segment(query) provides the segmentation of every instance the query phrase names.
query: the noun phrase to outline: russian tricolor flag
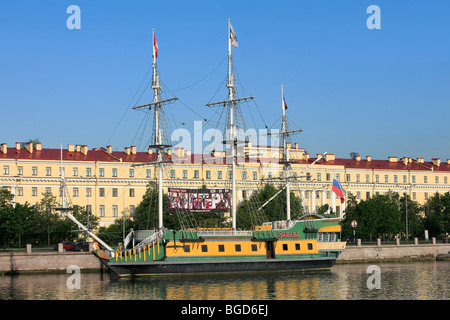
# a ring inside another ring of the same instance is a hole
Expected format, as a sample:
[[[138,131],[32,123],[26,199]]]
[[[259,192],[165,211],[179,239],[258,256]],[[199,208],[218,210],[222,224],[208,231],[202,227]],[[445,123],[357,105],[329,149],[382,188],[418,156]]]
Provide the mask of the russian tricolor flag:
[[[341,186],[339,182],[336,178],[333,178],[333,181],[332,190],[335,194],[341,198],[341,203],[344,203],[345,199],[345,192],[343,188]]]
[[[287,108],[287,103],[285,98],[283,93],[283,105],[285,110],[287,110],[288,106]]]

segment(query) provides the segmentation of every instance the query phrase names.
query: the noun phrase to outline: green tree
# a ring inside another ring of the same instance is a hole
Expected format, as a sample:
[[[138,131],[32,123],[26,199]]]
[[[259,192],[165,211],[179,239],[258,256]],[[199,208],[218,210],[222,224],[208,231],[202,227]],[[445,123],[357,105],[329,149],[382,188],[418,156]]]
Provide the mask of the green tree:
[[[264,206],[263,210],[258,210],[258,208],[268,201],[272,197],[280,190],[267,183],[262,189],[255,193],[247,200],[243,201],[237,212],[237,226],[243,229],[248,229],[262,222],[267,222],[281,220],[286,220],[287,209],[286,194],[286,189],[280,192],[277,196]],[[296,196],[292,191],[290,194],[291,220],[299,219],[305,212],[300,198]]]
[[[425,205],[425,229],[429,230],[430,236],[435,236],[444,235],[449,232],[450,208],[450,193],[448,192],[443,195],[437,193],[430,198]]]

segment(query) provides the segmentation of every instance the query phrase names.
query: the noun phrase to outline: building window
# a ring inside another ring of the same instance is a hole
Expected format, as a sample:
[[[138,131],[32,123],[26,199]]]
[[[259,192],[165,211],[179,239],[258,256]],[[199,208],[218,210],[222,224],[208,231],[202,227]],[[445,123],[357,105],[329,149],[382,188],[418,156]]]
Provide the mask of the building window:
[[[397,183],[398,181],[398,176],[396,175],[394,175],[394,183]]]
[[[247,171],[242,171],[242,180],[246,180],[247,178]]]
[[[375,175],[375,180],[378,184],[379,182],[379,175],[377,175],[379,174]]]
[[[211,172],[212,171],[208,170],[206,172],[206,179],[211,179]]]
[[[23,175],[23,166],[19,166],[17,169],[17,174],[19,175]]]
[[[257,172],[253,172],[253,180],[257,180],[258,179],[257,174]]]
[[[351,181],[351,177],[350,174],[347,174],[346,177],[346,181],[349,182]]]
[[[118,173],[117,168],[112,168],[112,177],[117,177],[118,175]]]
[[[32,175],[37,176],[38,174],[38,168],[34,166],[33,168],[32,166]]]
[[[90,168],[86,168],[86,176],[88,177],[92,176],[92,169]]]
[[[23,187],[18,187],[17,190],[17,196],[23,196]]]
[[[86,211],[88,214],[92,214],[92,205],[86,205]]]
[[[370,192],[366,192],[366,200],[369,200],[370,198]]]
[[[416,200],[416,192],[413,192],[412,195],[413,200]]]
[[[134,177],[134,169],[129,169],[129,177]]]
[[[222,171],[218,171],[217,176],[218,174],[217,178],[219,179],[222,179]]]
[[[99,188],[99,195],[100,197],[104,197],[105,195],[105,189],[103,188]]]
[[[52,174],[52,168],[50,167],[46,167],[46,176],[51,176]]]
[[[356,182],[360,182],[360,174],[356,174]]]
[[[171,169],[173,170],[170,170],[170,178],[175,178],[176,177],[175,170]]]
[[[99,216],[101,217],[105,217],[105,207],[104,205],[100,205],[99,208]]]
[[[410,178],[412,178],[412,183],[416,183],[416,176],[414,175]]]
[[[46,194],[52,195],[50,194],[52,194],[51,189],[51,187],[46,187],[46,192],[45,190]]]
[[[135,197],[135,189],[134,188],[130,188],[129,191],[129,196],[131,197]]]
[[[104,168],[99,168],[99,175],[100,177],[104,177],[105,175]]]
[[[332,174],[328,173],[326,175],[326,180],[329,181],[331,180],[331,175]]]
[[[135,205],[130,205],[129,207],[130,217],[135,217]]]
[[[444,178],[444,183],[447,184],[448,184],[448,178],[446,175]]]
[[[388,183],[389,182],[389,178],[388,175],[385,175],[385,182]]]
[[[428,181],[427,176],[424,176],[424,183],[428,183]]]
[[[151,178],[151,169],[146,169],[146,178]]]
[[[407,176],[405,175],[403,175],[403,183],[407,183]]]
[[[73,197],[78,197],[79,196],[79,192],[78,188],[74,187],[76,188],[73,188]]]
[[[38,196],[38,191],[37,187],[32,187],[32,196]]]
[[[317,173],[317,181],[321,181],[322,180],[321,177],[321,173]]]
[[[272,173],[270,170],[268,173],[268,178],[271,179],[272,177]]]
[[[112,196],[114,197],[118,197],[118,189],[117,188],[113,188],[112,191]]]
[[[86,197],[92,197],[92,189],[90,188],[86,188]]]
[[[75,167],[73,169],[73,176],[78,176],[78,169],[79,168]]]
[[[366,174],[366,182],[370,182],[370,175],[368,174]]]
[[[425,200],[428,200],[428,194],[426,191],[424,194]]]
[[[113,217],[118,217],[118,207],[117,205],[113,205],[112,209],[113,213]]]
[[[306,180],[309,181],[311,180],[312,176],[310,172],[307,172],[306,175]]]
[[[435,183],[438,184],[439,182],[439,176],[435,176]]]
[[[187,179],[188,177],[188,175],[187,170],[183,170],[183,179]]]

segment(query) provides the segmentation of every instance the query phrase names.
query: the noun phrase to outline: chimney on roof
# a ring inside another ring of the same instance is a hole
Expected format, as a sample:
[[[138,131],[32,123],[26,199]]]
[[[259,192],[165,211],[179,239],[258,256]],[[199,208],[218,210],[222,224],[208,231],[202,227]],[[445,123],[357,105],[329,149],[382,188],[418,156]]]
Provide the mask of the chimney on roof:
[[[20,150],[21,148],[21,143],[20,142],[16,142],[16,150]]]
[[[440,158],[433,158],[432,161],[433,165],[437,166],[438,168],[440,165]]]
[[[136,146],[131,146],[131,154],[136,154]]]
[[[366,161],[371,161],[371,156],[367,155],[366,157]]]
[[[180,157],[184,157],[184,148],[177,148],[177,156]]]
[[[401,159],[404,165],[406,166],[409,162],[409,161],[408,157],[404,157]]]
[[[294,146],[295,149],[298,149],[298,143],[295,143]]]
[[[288,142],[287,141],[286,146],[287,149],[291,149],[291,144],[292,143]]]
[[[33,142],[30,142],[26,143],[26,149],[29,153],[33,153]]]
[[[450,159],[447,159],[447,164],[450,164]]]
[[[35,144],[35,147],[36,151],[41,151],[42,149],[42,144],[39,142]]]
[[[356,162],[357,161],[361,161],[361,157],[362,156],[358,155],[356,156],[355,157]]]
[[[73,144],[69,144],[68,147],[68,151],[70,152],[74,152],[75,150],[75,146]]]
[[[191,156],[191,150],[186,150],[186,156]]]
[[[420,163],[424,163],[424,159],[422,158],[417,158],[417,162]]]
[[[167,153],[170,157],[172,153],[172,151],[173,150],[169,149],[168,148]]]
[[[153,153],[153,149],[150,147],[149,147],[147,153],[148,151],[149,156],[150,155]]]
[[[333,154],[326,154],[325,157],[325,161],[331,161],[335,160],[335,155]]]
[[[76,145],[76,151],[79,152],[81,151],[81,145]]]
[[[125,154],[130,155],[130,147],[125,147],[125,152],[124,150]]]
[[[107,153],[111,154],[112,152],[112,146],[107,146]]]
[[[1,145],[1,152],[5,154],[7,153],[7,145],[8,144],[4,143],[2,144]]]
[[[87,145],[83,145],[81,148],[81,152],[83,155],[87,155],[88,151],[88,147]]]
[[[389,156],[388,159],[389,162],[391,163],[398,162],[398,158],[393,156]]]

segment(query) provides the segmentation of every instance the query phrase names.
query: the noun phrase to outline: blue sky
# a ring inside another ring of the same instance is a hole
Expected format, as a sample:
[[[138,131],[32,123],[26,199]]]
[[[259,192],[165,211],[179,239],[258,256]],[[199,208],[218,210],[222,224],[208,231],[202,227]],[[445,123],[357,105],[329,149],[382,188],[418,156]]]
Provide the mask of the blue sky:
[[[151,34],[155,28],[159,47],[158,66],[162,81],[182,101],[168,106],[167,113],[173,128],[180,127],[191,130],[194,121],[206,116],[211,123],[218,120],[213,110],[204,105],[209,102],[225,99],[227,92],[222,83],[226,76],[227,34],[227,20],[231,19],[240,46],[232,51],[241,87],[237,87],[239,95],[255,95],[255,102],[241,105],[248,128],[271,127],[281,115],[280,86],[284,85],[291,127],[305,129],[295,140],[312,155],[325,152],[334,153],[338,157],[349,157],[349,152],[358,152],[361,156],[370,155],[375,159],[385,159],[389,156],[450,159],[450,18],[450,2],[446,1],[313,0],[307,1],[197,1],[31,0],[1,0],[0,7],[0,103],[1,113],[0,140],[11,146],[16,142],[39,138],[45,148],[57,148],[61,144],[86,144],[91,148],[112,145],[114,150],[123,150],[124,146],[136,145],[144,151],[150,133],[139,130],[144,114],[130,109],[135,105],[152,101],[152,90],[144,91],[140,84],[147,84],[151,77],[150,73],[145,77],[152,61]],[[81,10],[81,30],[69,30],[65,24],[69,16],[66,12],[69,5],[77,5]],[[365,22],[370,16],[365,10],[373,4],[381,8],[381,30],[369,30]]]

